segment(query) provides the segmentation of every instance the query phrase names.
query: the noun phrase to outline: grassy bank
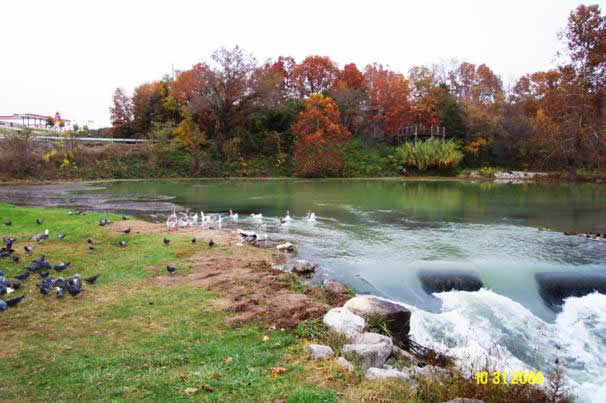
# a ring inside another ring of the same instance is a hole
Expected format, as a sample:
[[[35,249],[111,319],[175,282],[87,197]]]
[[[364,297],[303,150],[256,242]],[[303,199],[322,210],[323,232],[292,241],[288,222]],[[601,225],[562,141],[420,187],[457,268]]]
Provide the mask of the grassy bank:
[[[282,328],[278,317],[260,315],[235,322],[246,308],[233,302],[255,290],[258,307],[271,298],[267,286],[275,287],[279,304],[286,305],[298,299],[305,305],[325,306],[327,299],[321,290],[301,284],[294,275],[273,274],[264,267],[279,256],[274,252],[249,246],[235,246],[228,233],[209,231],[195,233],[199,242],[191,243],[192,233],[167,234],[162,227],[111,214],[93,213],[70,215],[63,209],[20,208],[0,203],[0,225],[3,233],[19,239],[14,247],[22,262],[2,258],[0,265],[6,277],[14,279],[33,258],[43,255],[53,264],[63,261],[72,261],[72,267],[61,274],[67,277],[79,272],[83,277],[101,273],[96,285],[85,284],[82,293],[76,297],[42,296],[36,286],[40,277],[35,273],[12,296],[27,295],[21,304],[0,314],[0,396],[7,400],[83,400],[116,399],[136,400],[271,401],[278,399],[294,402],[383,400],[421,402],[446,400],[461,396],[483,398],[487,401],[536,401],[546,397],[533,388],[511,388],[500,385],[480,386],[457,372],[445,382],[428,377],[419,381],[415,387],[398,381],[369,382],[359,369],[349,372],[338,366],[334,360],[310,361],[303,348],[311,341],[329,344],[338,352],[344,342],[324,328],[319,317],[300,321],[296,327]],[[48,241],[36,244],[29,239],[47,228],[51,235]],[[175,276],[169,276],[164,268],[169,263],[178,267]],[[113,219],[114,224],[104,227],[97,225],[101,218]],[[25,255],[22,246],[34,244],[32,256]],[[287,322],[302,309],[285,311]],[[211,235],[218,244],[211,249],[206,242]],[[95,250],[89,250],[86,240],[94,239]],[[164,236],[172,239],[169,246],[163,245]],[[119,240],[127,240],[125,249],[118,246]],[[128,227],[133,229],[127,236],[120,231]],[[58,233],[66,234],[63,240],[55,238]]]

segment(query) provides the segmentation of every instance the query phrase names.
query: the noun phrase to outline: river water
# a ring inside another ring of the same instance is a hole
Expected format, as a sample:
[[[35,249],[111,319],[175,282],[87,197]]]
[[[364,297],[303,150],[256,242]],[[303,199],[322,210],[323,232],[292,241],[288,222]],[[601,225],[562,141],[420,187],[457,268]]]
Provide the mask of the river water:
[[[606,243],[562,234],[566,231],[606,233],[606,186],[589,184],[499,184],[486,181],[422,180],[178,180],[96,183],[92,185],[68,185],[0,187],[0,199],[23,204],[66,205],[132,213],[162,221],[172,204],[195,211],[227,214],[230,208],[241,217],[236,224],[224,218],[224,227],[253,229],[297,244],[300,257],[318,263],[320,268],[316,281],[332,277],[351,286],[358,292],[375,294],[401,303],[413,310],[411,334],[418,342],[446,350],[466,366],[490,356],[497,370],[540,370],[546,373],[553,369],[556,357],[563,363],[570,387],[582,401],[600,401],[606,394],[606,307],[606,296],[598,293],[566,299],[559,313],[549,309],[539,295],[534,274],[546,272],[606,272]],[[428,269],[470,270],[478,274],[484,286],[477,292],[453,291],[428,295],[421,287],[417,272]],[[289,224],[281,226],[278,219],[289,211],[295,220]],[[304,215],[312,210],[318,218],[316,223],[305,222]],[[265,219],[260,223],[249,218],[250,213],[262,213]]]

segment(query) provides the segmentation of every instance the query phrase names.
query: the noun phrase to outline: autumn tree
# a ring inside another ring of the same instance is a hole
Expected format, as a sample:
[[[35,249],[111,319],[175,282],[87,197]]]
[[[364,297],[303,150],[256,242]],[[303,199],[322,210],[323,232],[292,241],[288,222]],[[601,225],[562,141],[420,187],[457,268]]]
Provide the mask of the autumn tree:
[[[462,109],[465,125],[464,149],[467,153],[466,157],[467,163],[480,165],[495,163],[491,150],[494,140],[499,134],[503,127],[504,108],[506,101],[501,79],[485,64],[476,65],[464,62],[448,73],[448,86],[460,104]]]
[[[297,88],[297,84],[294,71],[296,64],[295,60],[291,57],[279,56],[275,62],[267,62],[266,68],[273,73],[278,75],[280,79],[280,92],[283,98],[294,98],[298,96]]]
[[[243,124],[246,119],[260,107],[262,98],[267,95],[275,84],[274,80],[265,80],[264,74],[259,74],[254,57],[237,47],[230,50],[222,48],[214,52],[211,58],[213,65],[199,64],[193,66],[191,70],[181,72],[171,87],[171,95],[181,104],[191,109],[197,116],[197,121],[205,131],[214,134],[215,139],[220,143],[231,136],[235,128]]]
[[[353,62],[346,65],[339,71],[335,85],[329,92],[330,96],[333,98],[341,113],[343,124],[353,133],[357,132],[362,128],[364,118],[363,113],[363,109],[368,97],[368,88],[366,80],[363,74]]]
[[[598,5],[585,6],[580,4],[570,15],[566,29],[560,36],[566,41],[569,60],[568,64],[560,67],[564,81],[564,87],[567,93],[566,114],[563,123],[562,142],[566,144],[567,153],[566,158],[570,177],[575,178],[577,168],[583,161],[583,157],[590,160],[596,158],[598,162],[603,154],[585,153],[585,149],[589,147],[588,151],[593,151],[603,150],[606,140],[603,121],[603,105],[605,93],[606,77],[606,18],[601,15],[601,11]]]
[[[206,145],[208,141],[204,133],[202,133],[192,118],[191,113],[186,113],[184,118],[173,131],[173,144],[189,151],[197,151],[202,145]]]
[[[408,73],[408,80],[410,84],[411,92],[411,99],[414,118],[415,123],[427,126],[438,126],[440,123],[440,112],[438,109],[438,105],[444,95],[443,92],[444,88],[439,86],[433,71],[425,66],[413,66]]]
[[[408,82],[403,74],[394,72],[381,66],[383,65],[374,64],[366,67],[364,74],[368,87],[369,101],[368,99],[367,117],[369,125],[369,131],[372,136],[393,139],[399,129],[411,125],[414,120],[412,105],[410,101],[411,90]]]
[[[341,148],[349,139],[351,134],[341,123],[341,117],[337,106],[331,98],[318,94],[313,94],[305,101],[305,110],[301,113],[291,129],[296,135],[295,152],[296,171],[300,175],[309,177],[318,176],[337,176],[343,171],[343,159],[341,153]]]
[[[146,83],[139,86],[135,89],[132,99],[133,109],[133,124],[136,131],[142,134],[149,132],[153,121],[165,122],[167,114],[164,108],[164,98],[168,93],[168,89],[162,81],[154,81],[156,82]]]
[[[325,92],[331,89],[335,84],[339,74],[339,70],[336,64],[327,56],[307,56],[301,63],[294,66],[293,71],[293,75],[297,90],[300,99],[304,99],[312,94]]]
[[[121,88],[117,88],[114,93],[113,98],[113,105],[110,109],[111,119],[114,135],[121,136],[128,136],[132,133],[133,111],[132,99],[126,95],[125,91]]]
[[[551,70],[525,75],[518,80],[512,91],[511,101],[522,110],[531,121],[533,130],[531,144],[541,161],[549,168],[567,168],[571,178],[575,178],[577,169],[580,165],[598,167],[604,160],[606,141],[606,132],[603,122],[603,113],[606,60],[606,24],[598,6],[587,6],[581,5],[570,14],[566,30],[559,35],[566,44],[568,58],[565,63]]]

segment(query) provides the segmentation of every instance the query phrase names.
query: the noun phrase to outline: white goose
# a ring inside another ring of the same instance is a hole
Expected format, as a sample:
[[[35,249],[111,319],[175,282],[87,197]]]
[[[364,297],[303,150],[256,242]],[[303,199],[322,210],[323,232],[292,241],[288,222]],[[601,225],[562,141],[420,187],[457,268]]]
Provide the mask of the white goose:
[[[292,220],[291,216],[290,218],[290,213],[288,209],[287,212],[287,213],[285,217],[284,216],[284,221],[287,222],[291,222]]]
[[[172,214],[169,215],[166,222],[167,228],[169,231],[176,228],[178,217],[177,218],[175,207],[173,206]]]
[[[263,219],[263,217],[262,213],[258,213],[258,214],[251,213],[250,216],[252,218],[256,220],[260,220],[259,221]]]
[[[233,221],[238,221],[238,213],[233,213],[231,209],[229,210],[230,214],[230,219]]]
[[[315,213],[310,211],[309,213],[308,211],[307,219],[306,217],[307,222],[316,222],[316,217]]]

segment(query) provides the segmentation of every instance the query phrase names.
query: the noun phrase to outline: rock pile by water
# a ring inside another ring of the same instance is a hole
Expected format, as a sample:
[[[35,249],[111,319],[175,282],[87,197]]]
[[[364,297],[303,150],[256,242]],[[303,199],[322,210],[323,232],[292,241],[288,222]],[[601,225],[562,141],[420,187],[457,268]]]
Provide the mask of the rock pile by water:
[[[354,363],[365,372],[365,379],[372,380],[396,379],[414,386],[419,378],[430,375],[439,378],[447,377],[452,375],[451,370],[427,364],[411,353],[398,346],[407,346],[410,327],[411,312],[402,306],[368,294],[351,298],[341,307],[333,308],[324,315],[323,322],[330,330],[345,338],[348,342],[341,348],[342,356],[336,357],[336,363],[347,370],[351,371],[355,368]],[[310,359],[318,360],[323,359],[334,359],[334,351],[328,346],[312,344],[306,348],[310,355]],[[371,322],[382,322],[385,327],[384,331],[392,337],[379,333],[374,329],[368,329]]]

